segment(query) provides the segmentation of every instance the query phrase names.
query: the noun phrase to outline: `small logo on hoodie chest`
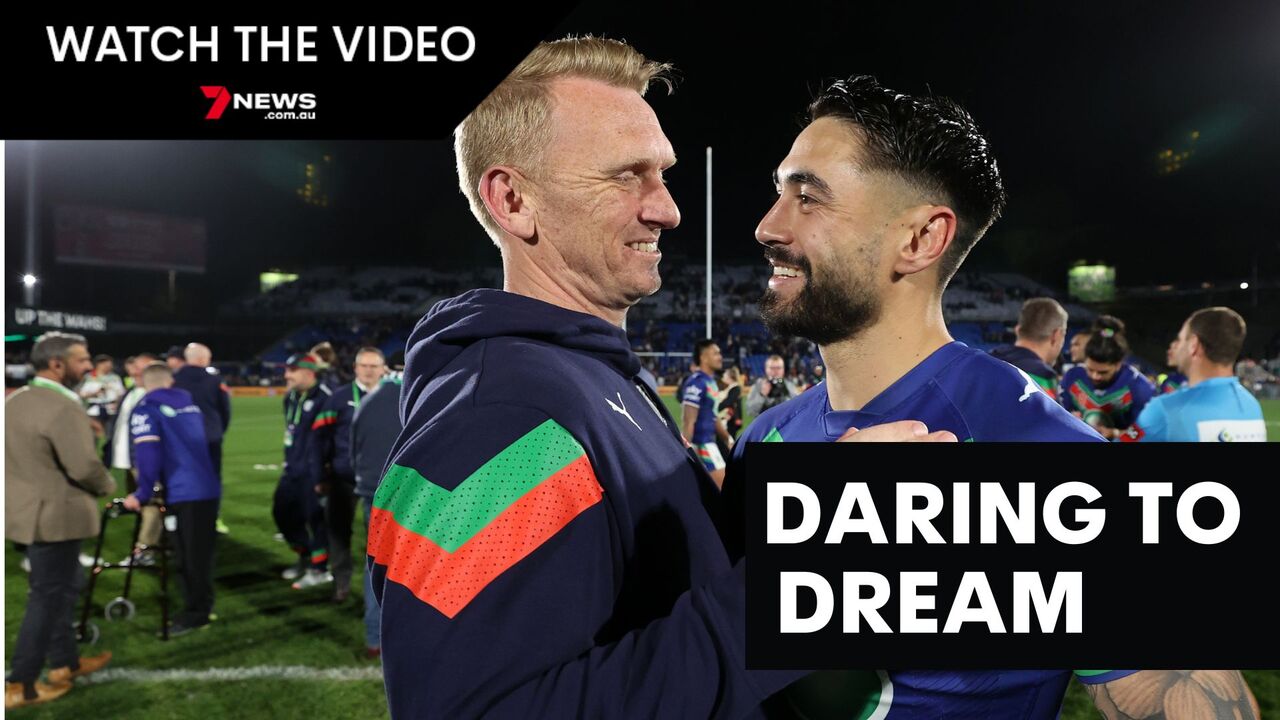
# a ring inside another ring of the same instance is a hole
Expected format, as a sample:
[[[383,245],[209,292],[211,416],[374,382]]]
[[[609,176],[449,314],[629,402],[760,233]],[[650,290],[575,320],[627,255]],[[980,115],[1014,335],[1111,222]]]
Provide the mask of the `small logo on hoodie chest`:
[[[619,391],[616,395],[619,402],[616,404],[610,399],[606,397],[605,400],[612,410],[624,416],[639,430],[643,431],[643,429],[636,421],[627,410],[624,402],[621,397],[621,393]]]

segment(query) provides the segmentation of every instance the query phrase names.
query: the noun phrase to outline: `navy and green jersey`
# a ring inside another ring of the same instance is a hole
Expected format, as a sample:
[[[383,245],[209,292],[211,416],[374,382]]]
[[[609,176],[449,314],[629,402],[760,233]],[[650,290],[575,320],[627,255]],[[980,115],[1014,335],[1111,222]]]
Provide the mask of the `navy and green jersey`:
[[[352,382],[338,387],[327,398],[312,423],[311,429],[315,436],[314,451],[318,456],[315,460],[321,469],[328,465],[332,470],[333,474],[350,482],[355,482],[351,454],[351,439],[352,425],[356,411],[362,401],[369,393],[361,389],[358,383]]]
[[[940,348],[857,411],[836,411],[831,408],[825,383],[818,384],[801,395],[761,414],[744,433],[743,441],[826,441],[838,439],[849,427],[863,428],[901,420],[917,420],[925,423],[931,431],[950,430],[961,441],[1044,441],[1073,442],[1101,440],[1098,434],[1053,401],[1029,375],[1015,367],[960,342],[952,342]],[[746,443],[739,443],[734,454],[740,456]]]
[[[1023,371],[1036,382],[1038,386],[1052,398],[1057,398],[1059,379],[1057,372],[1050,366],[1036,353],[1028,348],[1011,345],[996,347],[989,353],[994,357],[1010,364]]]
[[[898,420],[921,420],[933,431],[950,430],[962,441],[1102,441],[1096,432],[1058,406],[1027,373],[983,352],[954,341],[940,348],[858,411],[836,411],[831,408],[825,383],[818,384],[803,394],[761,414],[744,433],[745,441],[835,441],[850,427],[864,428]],[[878,671],[816,673],[771,698],[766,707],[770,717],[842,717],[864,720],[955,717],[1056,719],[1071,670],[1020,671],[1012,670],[950,671]],[[743,453],[747,442],[739,442],[725,482],[726,533],[741,536],[741,526],[730,520],[742,517]],[[1130,671],[1077,671],[1084,682],[1103,682],[1124,676]],[[725,537],[733,556],[741,553],[741,537]]]
[[[747,717],[763,699],[802,674],[746,669],[745,563],[730,564],[712,516],[720,508],[714,482],[688,448],[657,393],[638,376],[640,366],[624,330],[601,319],[500,290],[475,290],[436,305],[410,336],[400,402],[404,424],[374,498],[368,536],[371,588],[381,607],[383,672],[391,717],[672,718]]]
[[[1064,408],[1072,412],[1078,412],[1090,425],[1126,429],[1133,423],[1156,392],[1154,384],[1132,365],[1123,364],[1110,384],[1102,388],[1096,387],[1083,366],[1072,367],[1063,377],[1059,398]]]
[[[1175,392],[1187,386],[1188,378],[1182,373],[1175,372],[1167,374],[1161,374],[1158,379],[1159,394],[1163,395]]]
[[[332,393],[326,385],[319,382],[307,391],[289,391],[284,398],[285,430],[283,442],[284,448],[284,475],[288,477],[307,477],[319,483],[321,468],[318,464],[319,453],[314,425]]]
[[[1259,402],[1240,383],[1236,377],[1209,378],[1175,393],[1157,397],[1147,404],[1136,421],[1121,439],[1125,441],[1164,442],[1266,442],[1266,423]]]
[[[696,445],[716,442],[715,422],[719,399],[719,390],[715,379],[700,370],[695,370],[691,376],[682,384],[679,393],[683,406],[694,408],[698,413],[692,437],[688,438],[689,442]]]
[[[143,503],[150,501],[155,486],[163,486],[166,501],[171,504],[212,499],[221,496],[220,481],[214,471],[208,450],[204,419],[201,411],[187,391],[177,388],[158,388],[147,393],[138,403],[129,416],[130,434],[134,450],[134,463],[138,471],[136,498]]]

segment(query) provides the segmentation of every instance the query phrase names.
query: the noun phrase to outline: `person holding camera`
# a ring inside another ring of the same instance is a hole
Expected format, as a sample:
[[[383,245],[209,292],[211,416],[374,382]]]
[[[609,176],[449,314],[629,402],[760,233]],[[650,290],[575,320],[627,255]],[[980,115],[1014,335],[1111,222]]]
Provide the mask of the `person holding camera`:
[[[801,390],[795,383],[785,377],[785,364],[781,355],[770,355],[765,364],[765,376],[753,384],[746,402],[746,411],[753,417],[800,394]]]

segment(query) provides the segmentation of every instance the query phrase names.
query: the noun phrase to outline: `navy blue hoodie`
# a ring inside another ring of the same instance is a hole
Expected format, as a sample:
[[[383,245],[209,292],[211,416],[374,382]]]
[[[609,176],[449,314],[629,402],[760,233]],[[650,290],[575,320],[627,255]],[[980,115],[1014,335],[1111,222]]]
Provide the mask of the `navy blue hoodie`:
[[[1046,392],[1050,397],[1056,399],[1057,395],[1059,378],[1057,372],[1050,366],[1036,353],[1028,348],[1011,345],[1004,345],[989,351],[992,356],[1022,370],[1030,376],[1042,390]]]
[[[331,466],[335,480],[355,485],[355,471],[352,465],[351,438],[353,421],[357,410],[364,398],[369,394],[360,389],[358,384],[354,382],[337,387],[328,398],[312,425],[312,430],[316,435],[316,450],[319,454],[318,467]]]
[[[382,608],[382,654],[390,711],[395,718],[444,717],[741,717],[800,674],[746,671],[744,565],[731,566],[709,509],[719,506],[714,486],[658,399],[637,377],[640,365],[622,330],[599,319],[515,294],[486,288],[441,302],[419,323],[410,340],[400,409],[405,424],[375,498],[369,534],[374,589]]]
[[[399,412],[400,379],[384,379],[378,387],[361,401],[352,421],[350,443],[351,464],[355,475],[355,494],[372,500],[396,439],[402,428]]]
[[[283,477],[302,479],[310,485],[321,482],[323,478],[323,468],[319,461],[321,457],[320,438],[314,428],[316,419],[328,402],[333,392],[324,383],[318,382],[305,392],[289,391],[283,401],[285,420]]]
[[[187,364],[174,373],[174,387],[185,390],[190,393],[196,405],[200,408],[204,420],[205,434],[209,443],[221,442],[231,419],[231,409],[229,392],[222,384],[216,369],[195,366]]]

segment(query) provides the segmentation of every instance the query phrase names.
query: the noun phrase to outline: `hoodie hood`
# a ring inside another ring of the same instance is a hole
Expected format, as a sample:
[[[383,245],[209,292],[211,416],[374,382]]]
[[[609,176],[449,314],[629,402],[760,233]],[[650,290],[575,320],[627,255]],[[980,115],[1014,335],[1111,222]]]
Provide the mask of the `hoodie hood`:
[[[144,400],[151,404],[167,406],[174,409],[184,408],[195,404],[192,395],[186,390],[176,387],[158,388],[145,393]]]
[[[436,304],[416,326],[407,344],[402,403],[413,406],[424,387],[456,358],[475,343],[496,338],[511,338],[531,340],[590,355],[611,366],[624,377],[632,378],[640,371],[641,363],[631,350],[625,331],[597,317],[563,308],[540,300],[496,289],[476,289]]]

